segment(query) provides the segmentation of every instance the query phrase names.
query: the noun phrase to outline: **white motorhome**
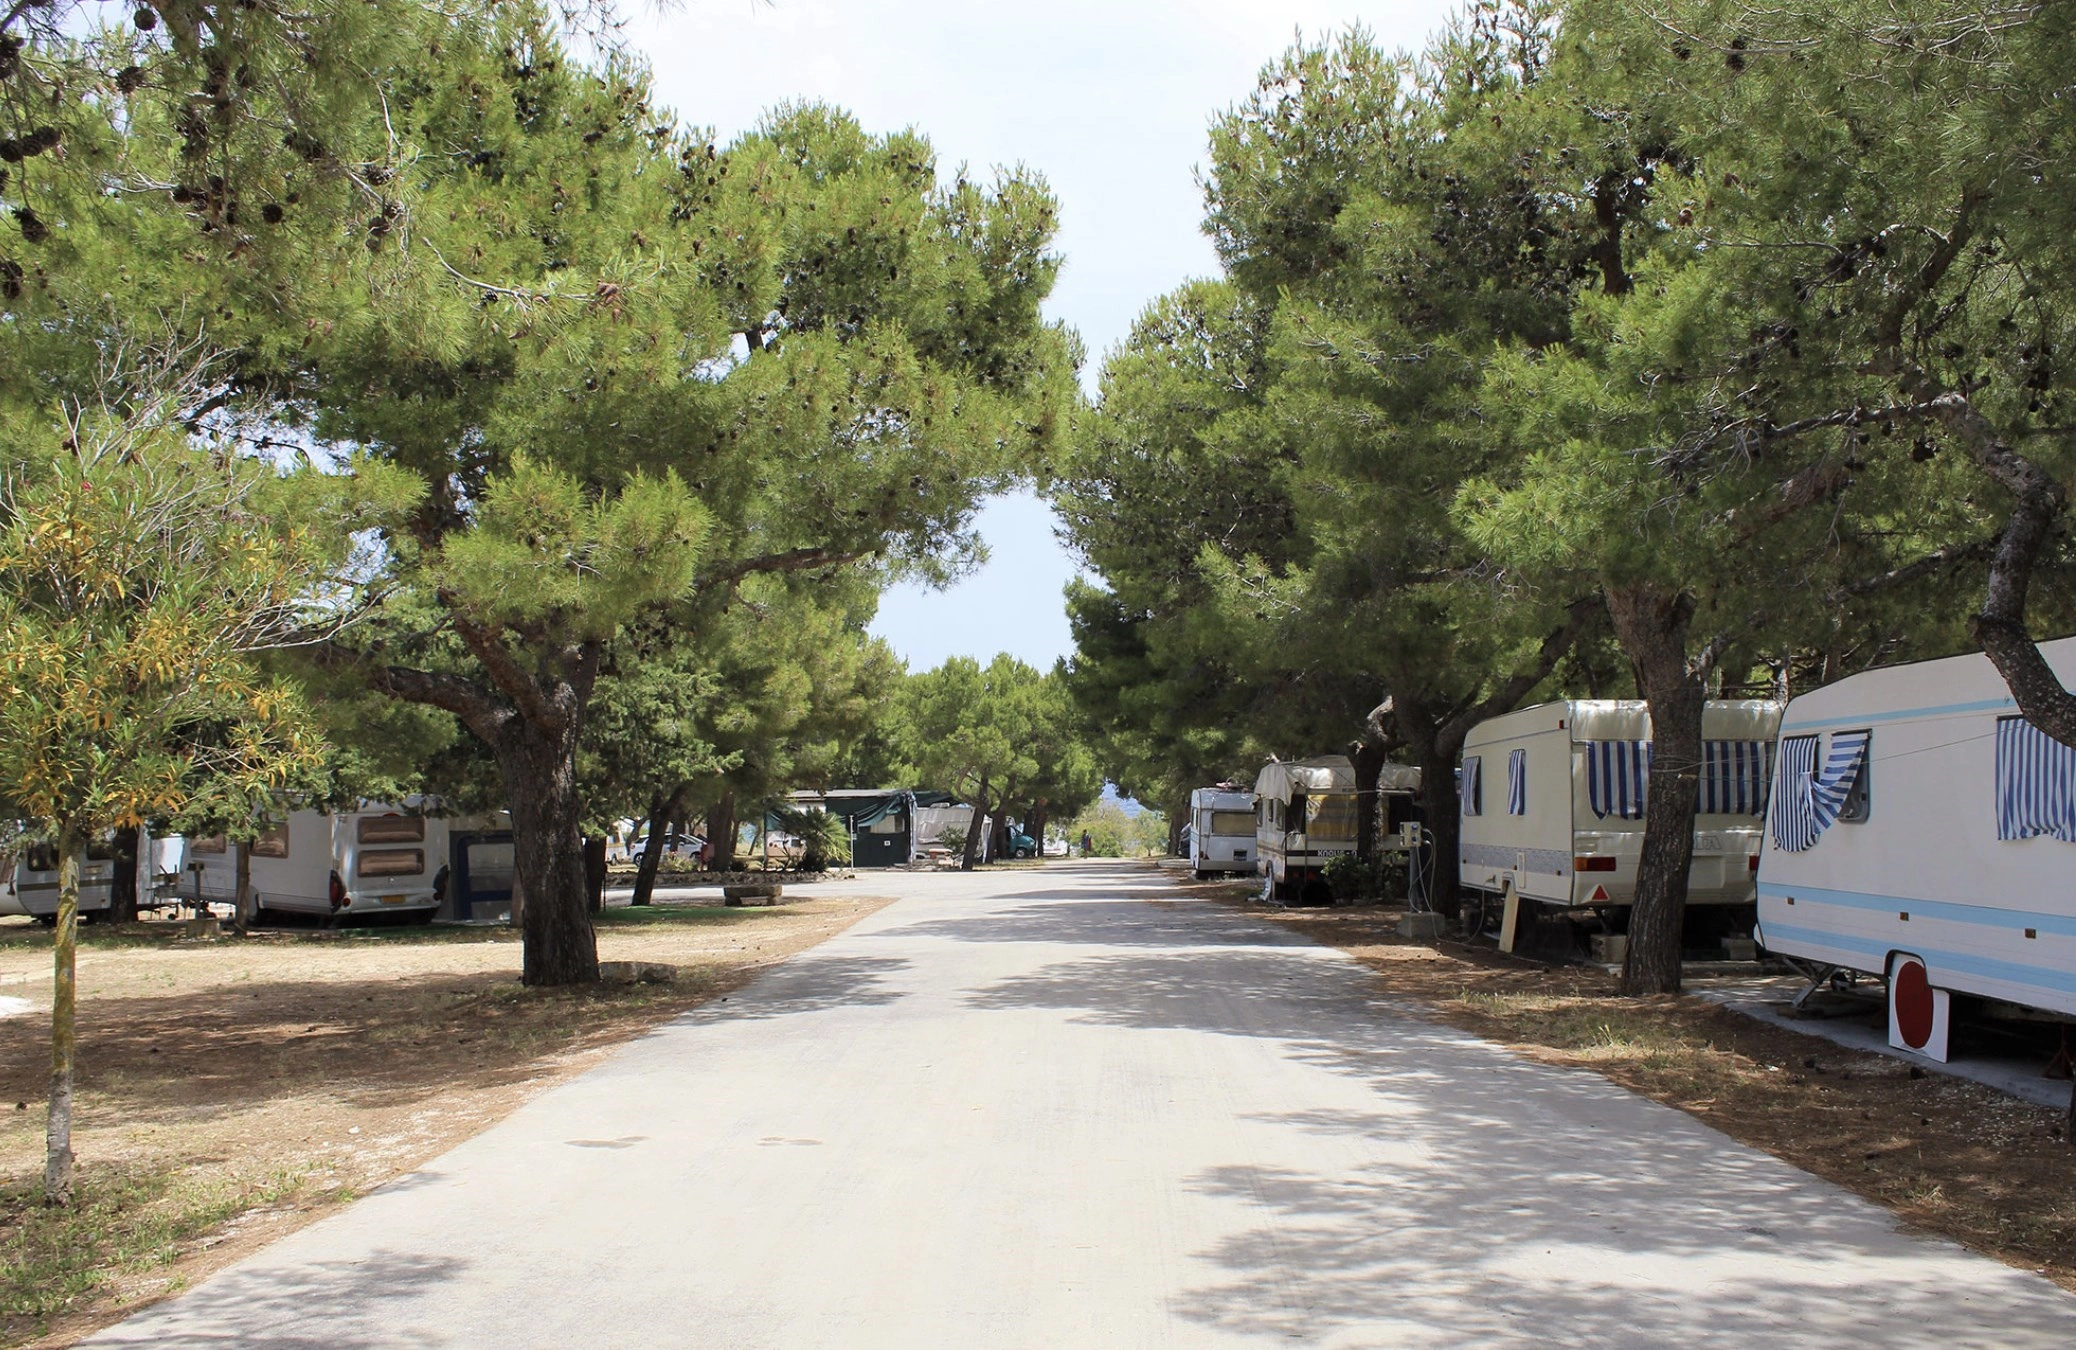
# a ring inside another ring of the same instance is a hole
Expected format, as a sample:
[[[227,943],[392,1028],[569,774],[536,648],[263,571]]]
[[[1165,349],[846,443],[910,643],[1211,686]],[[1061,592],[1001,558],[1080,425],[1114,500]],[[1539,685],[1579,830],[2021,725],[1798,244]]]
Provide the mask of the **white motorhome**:
[[[250,872],[257,910],[345,918],[391,913],[420,919],[497,917],[477,910],[509,906],[513,863],[509,825],[501,815],[460,818],[428,816],[385,805],[348,812],[294,811],[250,846]],[[200,895],[205,902],[233,903],[236,895],[235,849],[222,836],[189,839],[186,852],[191,866],[197,864]]]
[[[1972,655],[1871,670],[1803,694],[1789,702],[1779,735],[1779,766],[1758,877],[1759,939],[1769,952],[1811,963],[1819,977],[1833,969],[1870,973],[1887,984],[1891,1045],[1944,1061],[1953,993],[2030,1010],[2076,1017],[2076,751],[2047,737],[2021,718],[2003,680],[1985,655]],[[2042,653],[2065,686],[2076,683],[2076,637],[2041,644]]]
[[[1561,909],[1611,909],[1634,901],[1652,756],[1650,717],[1643,701],[1573,700],[1543,704],[1488,719],[1467,734],[1459,774],[1459,878],[1471,903],[1503,902],[1506,895]],[[1712,700],[1703,713],[1704,756],[1688,897],[1689,905],[1738,905],[1752,902],[1763,808],[1782,705],[1764,700]]]
[[[59,900],[59,870],[56,850],[48,843],[26,843],[0,866],[0,915],[23,915],[48,923],[55,922]],[[84,917],[107,911],[112,905],[114,854],[111,845],[100,843],[88,846],[80,862],[79,889],[79,911]]]
[[[1256,825],[1254,796],[1248,792],[1221,788],[1200,788],[1191,793],[1189,861],[1193,874],[1199,881],[1219,872],[1255,872]]]

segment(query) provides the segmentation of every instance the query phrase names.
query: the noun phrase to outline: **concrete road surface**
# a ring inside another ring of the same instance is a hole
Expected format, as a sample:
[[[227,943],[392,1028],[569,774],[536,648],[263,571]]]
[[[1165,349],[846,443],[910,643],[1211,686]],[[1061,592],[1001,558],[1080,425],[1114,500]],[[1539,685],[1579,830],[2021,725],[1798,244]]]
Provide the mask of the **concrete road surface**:
[[[2044,1280],[1901,1229],[1887,1213],[1590,1074],[1536,1066],[1395,1007],[1377,978],[1346,958],[1202,903],[1178,902],[1160,876],[1130,865],[1058,862],[1040,871],[866,878],[856,888],[909,897],[737,993],[646,1038],[427,1167],[95,1339],[98,1345],[211,1346],[1127,1347],[1268,1344],[1395,1347],[1543,1343],[1583,1346],[2076,1346],[2076,1302]]]

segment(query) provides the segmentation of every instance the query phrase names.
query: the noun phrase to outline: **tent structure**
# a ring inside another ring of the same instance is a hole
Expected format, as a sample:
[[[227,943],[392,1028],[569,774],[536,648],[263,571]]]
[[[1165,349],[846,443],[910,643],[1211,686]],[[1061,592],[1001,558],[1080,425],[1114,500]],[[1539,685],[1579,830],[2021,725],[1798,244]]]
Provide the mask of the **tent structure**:
[[[954,800],[949,794],[924,790],[896,789],[832,789],[824,792],[806,791],[791,793],[788,803],[796,809],[820,809],[843,820],[852,842],[853,867],[864,868],[901,866],[913,861],[922,842],[915,834],[917,809],[950,803]]]

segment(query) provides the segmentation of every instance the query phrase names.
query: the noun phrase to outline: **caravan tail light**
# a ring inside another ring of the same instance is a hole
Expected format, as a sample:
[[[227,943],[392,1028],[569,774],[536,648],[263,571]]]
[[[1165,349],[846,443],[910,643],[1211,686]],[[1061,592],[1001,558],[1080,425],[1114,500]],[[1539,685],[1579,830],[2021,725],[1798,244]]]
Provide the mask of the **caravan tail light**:
[[[1577,856],[1572,860],[1575,872],[1611,872],[1616,870],[1617,860],[1612,856]]]
[[[346,890],[343,880],[337,871],[332,871],[329,878],[328,896],[331,906],[335,909],[344,905],[346,901]]]
[[[1758,853],[1749,855],[1748,864],[1748,870],[1752,872],[1759,870],[1760,860]]]

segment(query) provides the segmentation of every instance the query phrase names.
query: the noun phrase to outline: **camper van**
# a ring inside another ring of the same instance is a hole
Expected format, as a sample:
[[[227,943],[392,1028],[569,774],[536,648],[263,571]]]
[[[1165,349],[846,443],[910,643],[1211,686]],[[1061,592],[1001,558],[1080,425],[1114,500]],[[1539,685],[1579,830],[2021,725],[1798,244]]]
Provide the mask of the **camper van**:
[[[1501,905],[1509,892],[1524,901],[1564,909],[1614,909],[1633,902],[1653,752],[1649,712],[1643,701],[1572,701],[1545,703],[1486,720],[1466,737],[1459,774],[1459,879],[1473,908]],[[1763,699],[1707,702],[1703,716],[1704,753],[1687,903],[1698,906],[1751,904],[1762,819],[1782,705]]]
[[[1819,979],[1833,970],[1865,972],[1886,981],[1891,1045],[1944,1061],[1952,996],[1959,993],[2039,1013],[2076,1017],[2076,750],[2053,741],[2021,718],[2001,676],[1985,655],[1971,655],[1870,670],[1796,697],[1787,706],[1780,732],[1776,781],[1758,877],[1759,940],[1769,952],[1810,963]],[[2042,644],[2041,651],[2064,686],[2076,684],[2076,636]]]
[[[1189,857],[1192,874],[1200,881],[1220,872],[1254,873],[1256,837],[1255,798],[1248,792],[1219,788],[1201,788],[1191,792]]]
[[[59,870],[56,850],[48,843],[26,843],[0,867],[0,915],[30,916],[46,923],[55,922],[59,904]],[[83,917],[108,911],[112,905],[114,850],[105,842],[89,845],[79,865],[79,911]]]
[[[393,807],[373,806],[349,812],[292,811],[283,823],[255,840],[250,848],[250,873],[257,911],[355,919],[379,913],[419,919],[498,917],[481,911],[501,907],[508,914],[511,900],[512,848],[509,826],[502,816],[450,818],[417,814]],[[189,864],[198,864],[199,893],[204,902],[233,903],[236,895],[235,849],[221,836],[188,840]]]

